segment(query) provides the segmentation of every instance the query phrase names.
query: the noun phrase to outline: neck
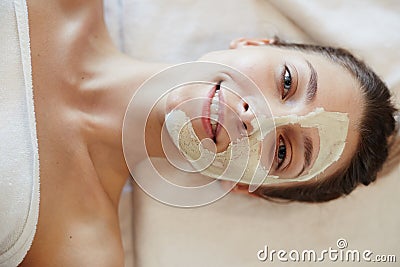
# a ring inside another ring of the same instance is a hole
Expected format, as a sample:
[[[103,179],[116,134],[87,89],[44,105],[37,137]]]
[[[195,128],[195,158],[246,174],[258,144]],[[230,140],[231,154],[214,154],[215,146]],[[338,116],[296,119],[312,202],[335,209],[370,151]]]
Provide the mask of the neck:
[[[79,109],[84,111],[88,118],[86,132],[86,138],[90,155],[97,173],[103,185],[108,191],[117,191],[109,195],[119,196],[119,191],[130,174],[124,157],[123,150],[122,130],[125,114],[131,99],[142,83],[148,78],[167,66],[160,64],[151,64],[135,61],[126,56],[119,53],[115,53],[107,56],[101,64],[87,65],[88,67],[92,66],[94,70],[89,70],[93,75],[83,83],[78,97],[83,100]],[[148,121],[151,126],[149,133],[153,140],[160,140],[159,136],[161,127],[157,116],[152,115]],[[140,134],[143,130],[144,125],[136,125],[135,122],[129,122],[135,126],[135,131],[132,132],[132,137],[136,140],[140,140]],[[140,106],[132,108],[139,113],[144,110],[153,105],[153,103],[147,103],[144,98]],[[140,153],[136,153],[134,158],[135,164],[144,159],[147,155]],[[150,151],[151,154],[157,154],[157,150],[154,146]]]

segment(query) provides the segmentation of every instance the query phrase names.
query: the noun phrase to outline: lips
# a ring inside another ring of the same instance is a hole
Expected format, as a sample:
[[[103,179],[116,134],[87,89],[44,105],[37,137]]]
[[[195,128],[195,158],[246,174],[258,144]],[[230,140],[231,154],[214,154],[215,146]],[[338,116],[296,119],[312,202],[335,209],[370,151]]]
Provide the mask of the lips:
[[[222,92],[220,89],[220,82],[214,86],[210,91],[207,96],[207,100],[203,103],[203,110],[202,123],[205,130],[207,134],[210,138],[216,142],[216,138],[221,129],[221,125],[223,121],[223,108],[222,104],[223,100]]]

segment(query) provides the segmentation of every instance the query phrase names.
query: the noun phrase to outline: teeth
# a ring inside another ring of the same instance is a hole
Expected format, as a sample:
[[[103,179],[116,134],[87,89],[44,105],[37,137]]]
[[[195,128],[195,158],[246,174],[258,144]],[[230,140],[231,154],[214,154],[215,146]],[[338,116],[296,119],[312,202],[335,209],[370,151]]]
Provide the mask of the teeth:
[[[217,113],[218,111],[218,105],[216,104],[211,104],[210,109],[211,113]]]
[[[218,91],[216,92],[215,93],[212,99],[212,104],[213,104],[217,105],[219,102],[219,96]]]
[[[212,122],[212,120],[217,121],[218,119],[218,114],[214,113],[211,113],[210,118]]]
[[[219,94],[218,90],[217,90],[214,95],[211,102],[210,109],[210,122],[212,129],[214,135],[215,133],[217,128],[218,120],[219,114],[218,116],[219,104]]]

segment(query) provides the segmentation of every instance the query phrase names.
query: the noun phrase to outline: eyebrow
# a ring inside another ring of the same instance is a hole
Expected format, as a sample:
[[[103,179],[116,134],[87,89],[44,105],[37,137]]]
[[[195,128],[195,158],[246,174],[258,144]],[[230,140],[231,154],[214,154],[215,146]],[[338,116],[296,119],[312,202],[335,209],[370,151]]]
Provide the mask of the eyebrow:
[[[316,71],[312,65],[307,59],[306,62],[310,70],[311,75],[307,85],[306,94],[306,101],[307,103],[312,102],[315,98],[317,92],[318,76]]]
[[[303,140],[304,144],[304,164],[301,170],[297,175],[296,177],[300,176],[304,171],[307,168],[311,165],[312,154],[313,148],[313,143],[311,138],[307,136],[305,136]]]

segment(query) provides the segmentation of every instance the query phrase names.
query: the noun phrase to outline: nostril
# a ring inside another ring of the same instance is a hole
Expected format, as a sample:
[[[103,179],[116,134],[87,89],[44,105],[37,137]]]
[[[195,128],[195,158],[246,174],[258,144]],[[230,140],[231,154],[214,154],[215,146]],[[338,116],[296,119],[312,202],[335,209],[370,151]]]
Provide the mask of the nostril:
[[[245,122],[243,122],[244,129],[247,131],[247,126]]]
[[[243,106],[244,110],[247,111],[248,111],[249,107],[249,105],[245,102],[244,101]]]

